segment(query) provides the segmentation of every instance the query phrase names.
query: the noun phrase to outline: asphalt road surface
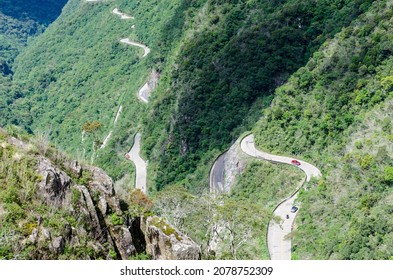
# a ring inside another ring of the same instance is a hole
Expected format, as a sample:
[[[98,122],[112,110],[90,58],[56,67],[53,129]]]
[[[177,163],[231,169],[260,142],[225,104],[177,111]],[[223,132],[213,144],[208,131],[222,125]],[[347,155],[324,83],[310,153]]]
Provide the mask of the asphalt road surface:
[[[209,182],[210,188],[210,192],[213,193],[220,193],[224,192],[225,168],[225,161],[226,155],[226,151],[225,153],[219,156],[214,163],[212,168],[210,172],[210,184]]]
[[[114,8],[112,12],[115,14],[120,16],[120,19],[126,20],[129,19],[134,19],[134,17],[133,17],[121,12],[120,11],[118,8]]]
[[[137,133],[135,136],[134,140],[134,144],[131,149],[130,152],[125,155],[127,159],[132,161],[134,164],[136,168],[135,188],[136,188],[140,189],[143,193],[147,194],[147,163],[141,158],[139,154],[140,152],[140,146],[141,134]]]
[[[132,41],[128,38],[123,38],[125,39],[121,39],[120,42],[126,44],[133,46],[134,46],[138,47],[143,48],[144,52],[143,57],[145,57],[149,54],[151,50],[146,46],[142,44]]]
[[[279,223],[271,221],[268,228],[267,240],[269,253],[272,260],[291,260],[291,239],[289,236],[292,230],[292,226],[298,211],[294,213],[291,213],[291,209],[296,198],[297,198],[298,192],[302,185],[296,189],[296,194],[280,203],[273,213],[275,216],[279,216],[283,222]],[[241,148],[243,152],[253,157],[278,163],[291,164],[291,161],[295,158],[274,155],[257,150],[254,141],[254,135],[250,134],[241,141]],[[300,168],[306,175],[306,181],[308,181],[312,178],[321,176],[320,170],[314,166],[299,159],[300,165],[295,167]],[[299,185],[296,181],[294,185]]]

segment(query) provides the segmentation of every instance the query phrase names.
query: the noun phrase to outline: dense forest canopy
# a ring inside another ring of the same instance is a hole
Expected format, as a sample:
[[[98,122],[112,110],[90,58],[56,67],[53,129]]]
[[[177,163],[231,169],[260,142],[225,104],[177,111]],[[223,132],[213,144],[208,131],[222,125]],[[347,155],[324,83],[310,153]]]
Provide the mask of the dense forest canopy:
[[[31,0],[27,1],[23,0],[0,0],[0,12],[11,17],[20,21],[32,20],[40,24],[48,25],[56,19],[60,14],[63,7],[67,2],[67,0]]]

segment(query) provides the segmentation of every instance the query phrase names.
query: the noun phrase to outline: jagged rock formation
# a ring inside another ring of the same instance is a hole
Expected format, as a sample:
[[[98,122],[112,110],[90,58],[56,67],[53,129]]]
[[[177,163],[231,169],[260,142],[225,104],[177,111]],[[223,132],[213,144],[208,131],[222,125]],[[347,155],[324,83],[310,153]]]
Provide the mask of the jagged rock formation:
[[[145,231],[146,237],[146,244],[147,246],[146,251],[156,260],[199,260],[201,257],[201,248],[192,240],[167,224],[164,219],[157,217],[149,217],[146,222],[146,227]]]
[[[126,259],[144,251],[144,246],[139,246],[139,251],[134,247],[134,242],[141,243],[145,239],[137,235],[138,240],[134,241],[130,228],[131,223],[126,211],[122,209],[118,198],[116,197],[112,180],[106,173],[99,168],[80,164],[76,161],[68,160],[58,154],[49,158],[42,155],[33,155],[34,146],[23,142],[13,137],[7,137],[5,142],[1,145],[4,155],[27,159],[37,177],[37,192],[32,203],[41,203],[45,209],[49,208],[52,213],[43,212],[41,216],[36,217],[36,221],[27,223],[25,231],[29,233],[26,237],[20,236],[21,247],[32,246],[37,251],[27,258],[48,259],[57,258],[64,254],[65,250],[71,251],[83,248],[87,251],[91,249],[91,253],[81,254],[78,258],[87,258]],[[58,212],[67,213],[67,217],[57,219],[64,228],[56,229],[51,215]],[[18,201],[22,209],[25,203]],[[72,226],[68,220],[74,221]],[[5,202],[6,208],[10,206]],[[21,217],[28,216],[24,213]],[[10,165],[9,170],[14,166]],[[1,231],[5,230],[0,227]]]
[[[74,160],[70,160],[51,147],[40,154],[33,140],[22,141],[8,135],[0,128],[0,172],[0,233],[0,258],[43,259],[128,259],[142,253],[152,254],[154,259],[199,259],[200,249],[192,240],[176,231],[174,236],[168,235],[153,226],[160,224],[149,219],[149,225],[141,223],[140,219],[129,215],[127,203],[119,199],[116,195],[112,179],[100,168],[81,164]],[[146,240],[150,241],[147,249]],[[171,228],[168,224],[164,227]]]
[[[128,223],[124,213],[121,209],[119,201],[115,194],[112,180],[101,169],[90,166],[81,166],[78,162],[74,161],[69,162],[65,165],[69,170],[74,178],[74,180],[63,171],[58,168],[48,159],[40,156],[38,161],[37,172],[41,175],[42,179],[39,185],[39,190],[47,203],[57,205],[70,211],[75,213],[79,213],[90,227],[90,234],[96,241],[95,247],[106,251],[102,244],[109,243],[115,252],[119,254],[122,259],[126,259],[138,253],[133,243],[133,238],[130,232]],[[59,236],[52,239],[48,238],[51,242],[52,249],[57,255],[62,253],[65,247],[66,240],[63,236]],[[78,234],[71,229],[67,237],[69,241],[73,239],[73,235]],[[80,198],[72,205],[69,204],[72,195]],[[35,231],[33,235],[38,235],[39,231]],[[36,239],[32,235],[30,239]],[[81,182],[85,184],[77,184]]]

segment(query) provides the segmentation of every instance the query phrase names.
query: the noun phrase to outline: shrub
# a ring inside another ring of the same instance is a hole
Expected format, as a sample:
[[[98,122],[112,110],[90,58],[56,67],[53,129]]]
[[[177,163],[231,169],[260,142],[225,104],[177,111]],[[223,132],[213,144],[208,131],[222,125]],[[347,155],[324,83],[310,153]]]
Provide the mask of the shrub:
[[[124,219],[120,216],[119,216],[115,213],[113,213],[110,217],[111,221],[114,226],[118,225],[122,225],[124,223]]]

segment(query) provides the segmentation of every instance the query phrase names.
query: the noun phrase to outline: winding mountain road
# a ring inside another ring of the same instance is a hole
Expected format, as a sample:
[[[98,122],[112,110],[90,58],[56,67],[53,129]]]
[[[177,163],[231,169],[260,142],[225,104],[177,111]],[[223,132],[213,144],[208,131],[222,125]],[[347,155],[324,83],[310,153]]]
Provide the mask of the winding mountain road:
[[[140,189],[143,193],[147,194],[147,163],[141,158],[139,154],[140,152],[140,148],[141,134],[137,133],[135,136],[134,140],[134,144],[129,152],[125,155],[126,159],[131,160],[134,164],[136,168],[136,172],[135,187],[136,188]]]
[[[209,185],[210,187],[210,192],[213,193],[222,193],[224,192],[225,174],[225,162],[226,154],[228,153],[224,152],[226,153],[221,154],[215,161],[210,171],[210,177],[209,175],[210,181]]]
[[[287,236],[291,233],[293,223],[298,212],[291,213],[291,208],[298,194],[298,192],[303,185],[303,182],[296,190],[296,192],[289,198],[281,202],[274,211],[273,214],[280,217],[283,222],[279,223],[272,221],[269,224],[268,229],[267,240],[269,253],[272,260],[291,260],[291,238]],[[282,163],[291,165],[293,158],[274,155],[257,150],[254,141],[254,135],[251,134],[245,137],[240,143],[242,151],[251,156],[260,159],[266,160],[277,163]],[[306,175],[306,182],[310,181],[312,177],[321,177],[322,175],[318,168],[304,161],[298,160],[301,164],[298,166]],[[290,218],[285,218],[287,214]]]
[[[132,41],[128,38],[123,38],[125,39],[121,39],[120,42],[126,44],[133,46],[139,47],[143,49],[144,51],[144,53],[142,57],[146,57],[150,52],[151,51],[150,48],[145,45]]]
[[[131,19],[136,19],[132,16],[130,16],[126,14],[121,12],[118,8],[114,8],[112,12],[115,14],[120,16],[120,19],[124,20]]]
[[[139,99],[143,102],[146,103],[148,103],[148,101],[150,90],[148,83],[147,83],[139,90],[138,95]]]
[[[141,133],[137,133],[134,138],[134,143],[130,151],[125,154],[126,159],[131,160],[135,164],[136,170],[135,187],[142,190],[143,193],[147,194],[147,163],[139,156],[140,150]],[[128,38],[120,39],[120,42],[125,44],[142,48],[144,51],[143,57],[145,57],[149,54],[151,50],[146,46],[142,44],[132,41]],[[136,19],[133,17],[122,12],[117,8],[112,9],[112,13],[119,16],[121,20]],[[143,102],[148,103],[148,97],[144,91],[142,91],[146,85],[139,91],[139,97]],[[111,130],[103,142],[100,148],[101,149],[105,147],[109,141],[112,135],[113,131]],[[113,124],[116,125],[120,114],[124,106],[120,105],[114,120]],[[102,2],[102,0],[86,0],[86,2]],[[135,29],[135,24],[130,27]],[[82,136],[82,142],[83,140],[83,134]]]

